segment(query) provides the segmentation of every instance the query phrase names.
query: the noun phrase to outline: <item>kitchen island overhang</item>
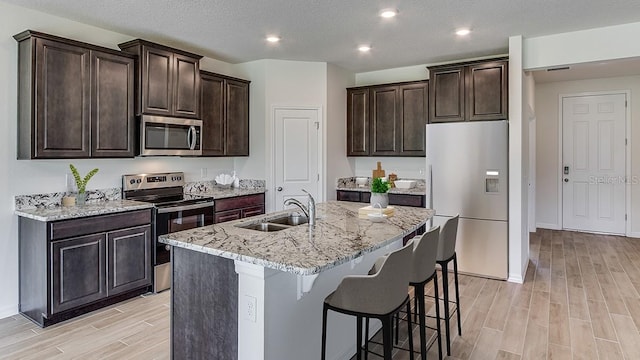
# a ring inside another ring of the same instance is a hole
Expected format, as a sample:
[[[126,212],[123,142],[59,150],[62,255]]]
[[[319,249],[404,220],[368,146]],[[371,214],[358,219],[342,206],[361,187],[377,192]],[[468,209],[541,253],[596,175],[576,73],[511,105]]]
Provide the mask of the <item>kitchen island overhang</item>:
[[[237,227],[251,222],[260,223],[289,212],[284,211],[171,234],[161,237],[159,241],[173,246],[173,261],[172,326],[172,358],[260,359],[318,359],[320,352],[321,312],[323,299],[334,290],[344,276],[355,274],[366,274],[377,257],[401,246],[403,238],[423,227],[434,214],[433,210],[408,207],[396,207],[394,216],[381,223],[374,223],[358,217],[358,210],[362,204],[332,201],[317,205],[317,223],[312,229],[305,224],[274,232],[263,232]],[[329,334],[329,359],[348,359],[355,350],[355,319],[336,315],[328,319],[332,330]]]

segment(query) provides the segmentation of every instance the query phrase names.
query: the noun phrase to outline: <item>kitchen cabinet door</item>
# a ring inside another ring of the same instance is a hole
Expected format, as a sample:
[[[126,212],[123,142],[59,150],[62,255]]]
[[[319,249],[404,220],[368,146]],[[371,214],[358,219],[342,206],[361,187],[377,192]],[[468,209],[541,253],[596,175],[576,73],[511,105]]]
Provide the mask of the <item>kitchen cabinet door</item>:
[[[151,284],[151,237],[150,235],[151,229],[149,225],[110,232],[107,235],[108,282],[107,293],[111,296]]]
[[[161,115],[168,116],[172,115],[173,101],[173,53],[170,51],[147,46],[143,46],[141,61],[141,78],[142,82],[141,97],[141,107],[140,112],[146,114]]]
[[[190,57],[176,52],[173,56],[173,82],[172,80],[173,87],[172,91],[174,100],[171,114],[176,117],[193,118],[200,119],[200,85],[199,58]]]
[[[51,260],[52,272],[51,287],[52,299],[51,310],[53,314],[90,303],[107,297],[105,255],[105,234],[101,233],[52,242],[51,247]]]
[[[135,133],[134,94],[134,59],[130,57],[91,50],[91,156],[112,158],[119,157],[134,157],[136,140]]]
[[[423,82],[414,84],[399,86],[401,114],[399,122],[400,129],[398,130],[401,136],[400,147],[400,156],[425,156],[425,132],[428,115],[428,82]]]
[[[371,142],[371,155],[396,155],[400,153],[400,121],[401,107],[399,101],[399,86],[387,86],[385,87],[375,87],[370,90],[371,102],[370,134]]]
[[[466,112],[470,121],[495,120],[508,119],[508,76],[507,61],[496,61],[471,65],[467,66],[467,91]]]
[[[249,82],[203,71],[201,75],[202,92],[201,101],[203,127],[202,140],[203,156],[249,156]]]
[[[370,134],[369,125],[369,89],[347,89],[347,156],[369,156],[369,138]]]
[[[430,68],[429,116],[430,123],[465,121],[465,70],[464,66],[451,67],[434,69]]]
[[[225,126],[226,122],[225,117],[225,79],[210,73],[201,72],[201,100],[203,128],[201,135],[202,156],[223,156],[225,153],[225,142],[226,134]]]
[[[226,142],[225,155],[230,156],[249,156],[249,82],[228,79],[225,81],[226,113]]]
[[[35,109],[31,116],[35,116],[35,123],[27,134],[22,134],[19,141],[27,142],[25,136],[31,136],[32,150],[30,156],[19,156],[19,158],[86,158],[90,156],[90,50],[61,42],[39,38],[35,40],[35,62],[31,70],[28,64],[22,64],[21,71],[35,71],[34,95]],[[21,62],[28,62],[32,60],[22,51],[28,51],[27,44],[21,43]],[[20,73],[21,81],[28,81],[29,74]],[[20,83],[24,90],[31,90],[26,83]],[[19,110],[30,113],[31,109],[23,107]],[[20,121],[32,121],[27,117],[21,117]],[[28,96],[26,93],[19,96]]]

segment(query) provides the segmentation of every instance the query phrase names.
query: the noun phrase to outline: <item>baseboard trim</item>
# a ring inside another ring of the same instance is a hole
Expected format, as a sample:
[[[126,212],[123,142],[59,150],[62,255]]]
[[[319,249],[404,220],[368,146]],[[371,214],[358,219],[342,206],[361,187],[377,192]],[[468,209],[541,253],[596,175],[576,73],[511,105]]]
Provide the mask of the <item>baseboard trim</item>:
[[[510,274],[508,279],[506,280],[509,282],[515,283],[522,284],[524,283],[524,279],[522,275],[518,274]]]
[[[562,227],[557,224],[541,223],[536,223],[536,227],[539,228],[554,230],[562,230]]]
[[[632,232],[626,237],[636,238],[640,238],[640,232]]]
[[[6,306],[1,308],[0,309],[0,319],[2,319],[10,316],[17,315],[18,311],[17,307],[15,306]]]

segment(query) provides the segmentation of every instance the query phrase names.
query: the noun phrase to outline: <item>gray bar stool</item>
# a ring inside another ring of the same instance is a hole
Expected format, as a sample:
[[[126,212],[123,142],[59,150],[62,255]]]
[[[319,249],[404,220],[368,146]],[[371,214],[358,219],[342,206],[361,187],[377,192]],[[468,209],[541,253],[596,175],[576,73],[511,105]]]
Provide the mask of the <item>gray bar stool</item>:
[[[457,256],[455,251],[459,214],[446,221],[440,232],[437,259],[437,263],[441,265],[443,280],[444,314],[446,343],[447,347],[447,355],[451,356],[450,318],[454,315],[449,312],[449,303],[454,301],[449,301],[448,280],[448,263],[453,260],[455,289],[456,293],[456,300],[455,301],[459,336],[461,336],[461,319],[460,312],[459,289],[457,262]]]
[[[419,324],[420,328],[420,353],[423,360],[427,360],[427,350],[432,344],[427,346],[426,332],[427,324],[426,326],[425,288],[426,284],[433,280],[434,284],[434,296],[438,299],[438,284],[436,266],[436,259],[439,243],[440,227],[433,227],[427,232],[412,239],[413,243],[413,250],[411,274],[409,283],[414,289],[414,313],[408,313],[407,319],[401,319],[410,321],[411,315],[415,316],[416,320]],[[442,359],[439,301],[435,301],[435,308],[436,328],[430,328],[436,331],[436,340],[438,344],[438,349],[439,359]],[[397,314],[396,321],[396,341],[398,341],[398,336],[397,332],[399,317]],[[378,264],[376,264],[372,270],[374,270]],[[368,323],[365,328],[368,329]],[[368,339],[368,332],[366,336]]]
[[[360,360],[362,355],[362,318],[376,318],[382,321],[384,360],[392,360],[393,338],[393,316],[406,306],[406,311],[410,311],[409,297],[407,293],[412,263],[412,256],[413,242],[409,241],[404,247],[380,258],[382,264],[374,274],[366,275],[354,275],[343,278],[336,290],[325,298],[323,309],[322,346],[321,360],[326,360],[326,349],[327,315],[329,309],[345,314],[356,316],[357,331],[356,336],[357,359]],[[411,322],[408,322],[408,333],[410,344],[410,359],[414,359]]]
[[[436,269],[436,258],[438,251],[440,227],[434,227],[424,234],[418,239],[414,238],[413,265],[410,284],[414,289],[414,294],[417,304],[414,308],[418,317],[420,328],[421,350],[421,359],[426,360],[427,356],[426,321],[425,296],[425,285],[432,280],[434,284],[434,296],[438,299],[438,279]],[[435,301],[436,323],[436,327],[439,359],[442,359],[439,301]]]

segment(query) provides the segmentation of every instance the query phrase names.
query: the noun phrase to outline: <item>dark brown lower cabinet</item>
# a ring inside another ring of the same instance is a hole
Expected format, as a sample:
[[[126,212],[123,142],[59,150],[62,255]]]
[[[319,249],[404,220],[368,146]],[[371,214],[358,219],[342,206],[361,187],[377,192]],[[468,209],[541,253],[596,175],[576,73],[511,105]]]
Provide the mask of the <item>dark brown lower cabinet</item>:
[[[394,205],[420,207],[425,207],[426,202],[425,195],[419,195],[401,194],[389,193],[389,205]],[[337,201],[347,201],[368,203],[370,200],[371,192],[365,192],[342,190],[337,190]]]
[[[151,209],[66,220],[45,222],[19,217],[19,311],[40,326],[44,327],[149,291],[151,286]]]
[[[64,240],[51,242],[51,260],[53,265],[52,278],[52,313],[57,313],[94,302],[107,296],[105,256],[105,234],[95,234]]]
[[[263,214],[265,213],[265,194],[254,194],[223,199],[215,200],[214,205],[214,223],[220,223]]]

